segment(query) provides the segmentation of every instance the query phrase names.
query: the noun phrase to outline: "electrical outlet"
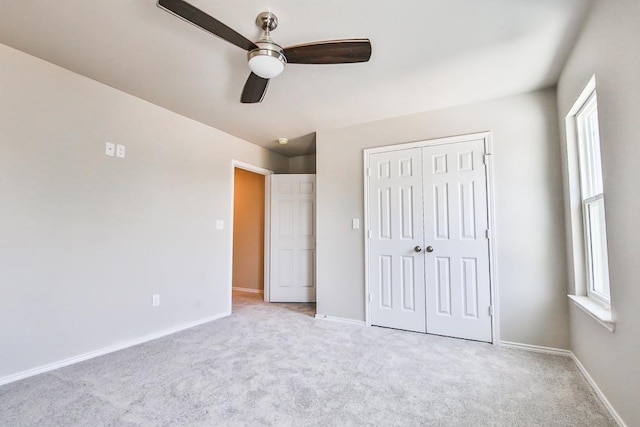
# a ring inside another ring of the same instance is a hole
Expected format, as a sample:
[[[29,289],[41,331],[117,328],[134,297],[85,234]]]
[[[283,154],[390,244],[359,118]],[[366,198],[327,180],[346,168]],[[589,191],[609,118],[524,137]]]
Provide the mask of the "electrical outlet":
[[[223,230],[224,228],[224,221],[222,220],[216,220],[216,230]]]
[[[115,144],[110,142],[106,142],[105,149],[105,155],[110,156],[114,156],[115,154]]]
[[[160,295],[158,294],[156,294],[152,296],[152,306],[155,307],[159,306],[160,304]]]
[[[352,229],[356,230],[360,228],[360,223],[359,219],[352,219]]]
[[[126,150],[125,146],[120,144],[117,144],[116,149],[116,156],[119,158],[125,158],[125,154]]]

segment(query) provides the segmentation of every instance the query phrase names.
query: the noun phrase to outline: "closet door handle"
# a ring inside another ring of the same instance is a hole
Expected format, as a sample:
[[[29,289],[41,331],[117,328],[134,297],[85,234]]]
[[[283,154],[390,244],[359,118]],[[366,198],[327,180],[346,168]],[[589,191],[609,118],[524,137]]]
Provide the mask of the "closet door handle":
[[[421,246],[415,246],[414,251],[418,253],[422,252],[422,250]]]
[[[427,246],[426,249],[427,252],[430,253],[434,251],[434,248],[431,246]]]

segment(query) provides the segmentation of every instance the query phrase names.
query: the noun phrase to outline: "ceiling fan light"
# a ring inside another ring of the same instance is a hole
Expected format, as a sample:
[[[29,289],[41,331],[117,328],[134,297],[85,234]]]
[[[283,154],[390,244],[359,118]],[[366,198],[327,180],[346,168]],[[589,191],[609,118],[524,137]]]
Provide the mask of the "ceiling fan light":
[[[281,51],[273,49],[272,46],[278,48],[279,46],[269,43],[258,43],[259,48],[249,52],[248,57],[248,61],[249,67],[253,73],[263,78],[268,79],[275,77],[283,72],[286,61],[286,59]]]

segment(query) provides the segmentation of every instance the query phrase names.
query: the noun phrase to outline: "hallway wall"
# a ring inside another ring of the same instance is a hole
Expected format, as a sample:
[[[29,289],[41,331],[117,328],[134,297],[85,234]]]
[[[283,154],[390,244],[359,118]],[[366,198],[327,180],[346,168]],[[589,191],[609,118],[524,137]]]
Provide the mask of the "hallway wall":
[[[265,209],[265,176],[238,168],[236,168],[234,175],[234,204],[233,257],[233,287],[260,291],[264,291],[264,261]]]

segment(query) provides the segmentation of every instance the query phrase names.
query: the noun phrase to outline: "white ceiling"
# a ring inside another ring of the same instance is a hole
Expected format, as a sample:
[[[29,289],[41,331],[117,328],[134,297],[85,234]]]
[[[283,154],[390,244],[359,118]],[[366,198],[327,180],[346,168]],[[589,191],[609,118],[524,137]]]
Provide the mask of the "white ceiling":
[[[259,11],[270,10],[279,17],[279,26],[271,35],[282,47],[319,40],[346,38],[370,38],[373,50],[370,63],[342,65],[288,65],[282,75],[272,80],[262,104],[241,104],[238,100],[248,73],[245,51],[193,26],[156,7],[155,0],[0,0],[0,42],[244,139],[289,156],[314,151],[314,131],[468,103],[555,85],[561,68],[592,0],[339,0],[310,1],[290,0],[187,0],[253,41],[260,35],[254,21]],[[280,136],[293,140],[288,146],[279,146],[275,140]]]

